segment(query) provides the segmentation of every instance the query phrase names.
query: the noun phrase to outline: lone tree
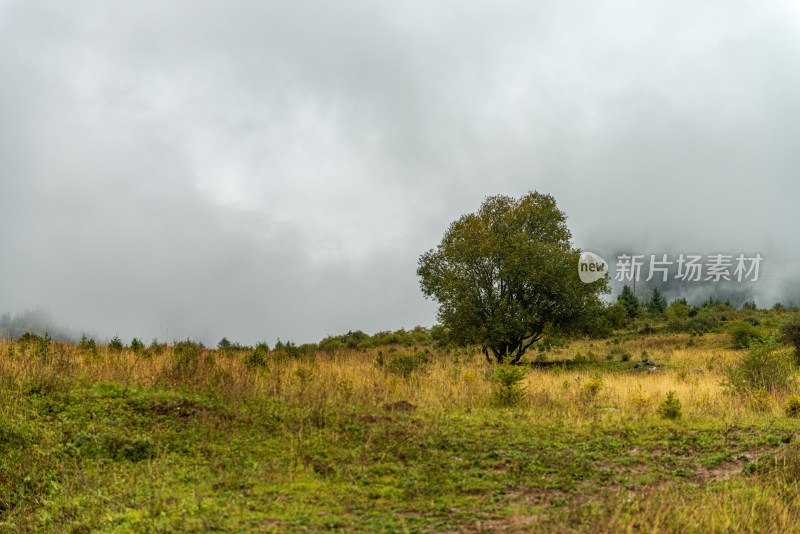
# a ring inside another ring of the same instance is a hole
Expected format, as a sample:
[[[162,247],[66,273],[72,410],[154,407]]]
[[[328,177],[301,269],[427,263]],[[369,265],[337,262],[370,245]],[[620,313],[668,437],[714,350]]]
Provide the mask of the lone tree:
[[[455,342],[480,345],[488,360],[502,362],[507,355],[516,364],[531,345],[547,334],[566,334],[581,327],[590,315],[602,309],[599,293],[609,291],[606,278],[587,284],[580,281],[578,273],[579,250],[572,248],[565,214],[558,209],[552,196],[532,192],[518,199],[505,196],[487,197],[478,212],[463,216],[451,224],[437,248],[427,251],[419,259],[417,272],[423,294],[439,303],[438,317],[441,324],[448,328]]]

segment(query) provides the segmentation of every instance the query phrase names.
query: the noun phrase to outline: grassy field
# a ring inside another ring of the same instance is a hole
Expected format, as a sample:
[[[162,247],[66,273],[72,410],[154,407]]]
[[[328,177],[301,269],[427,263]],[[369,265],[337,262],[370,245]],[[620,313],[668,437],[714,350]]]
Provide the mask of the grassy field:
[[[666,332],[656,323],[656,333],[619,332],[609,340],[581,340],[528,359],[523,396],[517,406],[498,406],[496,371],[478,351],[440,349],[429,343],[368,349],[342,349],[290,356],[275,350],[253,357],[249,351],[207,350],[188,343],[156,347],[145,352],[32,341],[0,341],[0,532],[500,532],[800,532],[798,418],[787,417],[781,407],[789,392],[731,396],[722,385],[726,366],[734,366],[746,351],[732,349],[726,329],[700,336]],[[671,420],[661,416],[668,391],[679,401],[681,415]],[[754,311],[769,331],[782,320],[778,314]],[[652,371],[633,368],[644,357],[664,365]]]

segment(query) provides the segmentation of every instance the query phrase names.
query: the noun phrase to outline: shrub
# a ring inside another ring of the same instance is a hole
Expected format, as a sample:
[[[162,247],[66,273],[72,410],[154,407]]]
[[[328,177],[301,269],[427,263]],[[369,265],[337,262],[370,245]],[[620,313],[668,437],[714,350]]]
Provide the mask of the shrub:
[[[747,395],[762,389],[770,393],[783,392],[793,389],[795,385],[792,366],[787,355],[779,350],[780,346],[774,336],[764,339],[754,341],[748,350],[733,367],[726,367],[724,385],[733,393]]]
[[[422,370],[430,361],[427,350],[423,353],[417,352],[410,354],[399,354],[393,357],[386,366],[387,371],[393,374],[399,375],[405,378],[415,371]]]
[[[437,324],[430,328],[429,333],[430,336],[434,341],[447,343],[448,338],[449,334],[448,330],[444,326]]]
[[[746,310],[757,311],[757,307],[754,301],[750,301],[744,302],[742,306],[742,310]]]
[[[115,335],[111,340],[108,345],[109,351],[115,353],[119,353],[124,349],[124,345],[122,341],[118,335]]]
[[[753,317],[747,317],[743,319],[743,322],[745,322],[755,327],[759,326],[762,324],[761,323],[757,318]]]
[[[282,358],[296,358],[300,356],[301,352],[299,348],[291,341],[289,341],[284,344],[278,338],[275,348],[275,352],[277,357]]]
[[[44,333],[44,337],[28,332],[19,337],[24,351],[29,347],[32,347],[34,355],[44,360],[49,359],[51,340],[48,333]]]
[[[318,346],[320,350],[329,352],[345,346],[338,338],[332,337],[327,337],[320,341]]]
[[[682,320],[687,318],[689,314],[689,308],[685,301],[679,300],[675,300],[671,302],[666,311],[669,318],[672,319]]]
[[[673,420],[680,418],[682,414],[682,408],[679,399],[677,399],[675,391],[669,391],[666,398],[658,407],[657,411],[662,418]]]
[[[737,322],[732,327],[730,331],[731,344],[734,348],[741,349],[746,349],[755,341],[759,340],[762,336],[761,330],[750,324],[745,322]]]
[[[787,417],[800,417],[800,396],[793,394],[788,396],[786,400],[782,406],[784,413]]]
[[[796,314],[781,325],[780,330],[782,336],[784,340],[794,346],[795,350],[795,359],[796,363],[800,364],[800,315]]]
[[[595,376],[583,384],[580,389],[580,393],[581,400],[587,402],[593,400],[597,395],[603,386],[601,376]]]
[[[632,397],[630,401],[631,405],[635,407],[638,411],[644,411],[648,409],[651,401],[651,397],[645,396],[642,390],[641,385],[639,385],[637,393]]]
[[[767,412],[771,409],[773,404],[772,399],[770,395],[766,390],[760,389],[753,394],[750,399],[750,405],[753,410],[759,412]]]
[[[337,339],[345,346],[349,348],[355,348],[361,343],[369,340],[371,337],[360,330],[355,331],[348,331],[348,333],[341,336]]]
[[[135,337],[131,340],[130,348],[137,354],[141,352],[145,349],[145,347],[144,343]]]
[[[521,383],[525,378],[527,373],[527,368],[520,366],[504,364],[495,366],[493,378],[497,385],[493,393],[493,400],[496,405],[503,407],[512,407],[521,404],[525,398],[525,390]]]
[[[197,375],[199,364],[199,358],[204,347],[201,343],[194,342],[188,339],[178,343],[174,346],[173,353],[175,360],[169,372],[170,377],[178,380]]]
[[[96,343],[94,339],[90,337],[88,337],[84,334],[81,338],[79,345],[79,349],[86,354],[94,356],[98,356],[98,351]]]
[[[702,316],[698,315],[692,316],[690,312],[689,318],[681,320],[679,319],[673,319],[668,323],[667,330],[675,333],[682,332],[699,335],[716,330],[718,323],[714,318],[704,315]]]
[[[160,344],[157,339],[154,338],[151,342],[149,349],[151,351],[155,354],[158,355],[162,354],[164,350],[165,346],[165,344]]]
[[[656,331],[649,323],[645,323],[639,331],[640,334],[645,335],[651,335],[655,333]]]
[[[255,368],[260,367],[266,367],[268,364],[268,348],[266,344],[259,344],[244,360],[243,362],[246,366]]]

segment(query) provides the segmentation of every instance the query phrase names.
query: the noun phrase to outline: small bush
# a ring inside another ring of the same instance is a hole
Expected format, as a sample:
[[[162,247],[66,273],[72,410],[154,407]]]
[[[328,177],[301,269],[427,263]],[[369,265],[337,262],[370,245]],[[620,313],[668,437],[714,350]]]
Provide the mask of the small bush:
[[[587,402],[593,400],[597,395],[603,386],[601,376],[595,376],[583,384],[580,389],[580,396],[582,401]]]
[[[137,354],[142,352],[145,348],[145,347],[144,343],[135,337],[131,340],[130,348]]]
[[[656,331],[649,323],[645,323],[639,331],[640,335],[651,335],[655,333]]]
[[[422,370],[430,361],[427,351],[422,353],[417,352],[410,354],[399,354],[393,357],[386,366],[388,372],[404,377],[407,377],[416,371]]]
[[[121,339],[118,335],[115,335],[109,343],[108,347],[110,352],[117,353],[121,352],[124,348],[124,345]]]
[[[767,390],[760,389],[753,394],[750,399],[750,406],[754,411],[761,412],[768,412],[772,409],[773,403],[772,398]]]
[[[160,344],[157,339],[154,338],[151,342],[149,349],[152,353],[158,355],[162,354],[165,348],[165,344]]]
[[[84,334],[81,338],[79,345],[79,349],[86,354],[94,356],[98,356],[98,351],[96,343],[94,339],[90,337],[88,337]]]
[[[275,354],[276,358],[280,359],[293,358],[298,358],[301,354],[300,348],[296,346],[294,342],[290,341],[283,343],[279,338],[275,346]],[[308,354],[304,352],[303,354]]]
[[[642,390],[641,385],[639,385],[639,388],[636,394],[631,398],[630,403],[638,410],[642,412],[646,411],[649,407],[651,402],[651,397],[645,396]]]
[[[678,333],[683,332],[698,335],[714,331],[718,328],[718,322],[713,317],[693,315],[690,313],[688,318],[684,319],[671,319],[667,325],[667,330],[674,333]]]
[[[795,315],[782,324],[780,328],[780,333],[785,341],[794,346],[795,350],[795,360],[798,365],[800,365],[800,315],[795,314]]]
[[[788,396],[786,400],[782,406],[784,413],[788,417],[800,417],[800,396],[793,394]]]
[[[742,310],[746,310],[757,311],[757,306],[754,301],[750,301],[744,302],[742,306]]]
[[[171,368],[168,373],[172,378],[179,380],[195,376],[198,372],[200,356],[204,347],[200,344],[187,339],[186,341],[179,342],[174,346],[173,353],[175,360]]]
[[[268,349],[266,344],[260,344],[244,359],[243,363],[247,366],[253,368],[263,368],[268,366]]]
[[[657,411],[662,418],[665,419],[674,420],[680,418],[682,414],[682,406],[674,391],[669,391],[666,398],[658,407]]]
[[[511,407],[519,405],[524,401],[526,393],[521,383],[525,378],[527,373],[526,367],[502,364],[495,367],[493,377],[495,382],[498,384],[493,393],[493,399],[495,404],[502,407]]]
[[[761,339],[762,335],[761,331],[751,324],[744,322],[737,322],[732,327],[730,333],[731,343],[734,348],[743,349],[749,348],[750,344]]]
[[[731,392],[737,394],[748,395],[759,390],[764,390],[770,393],[783,392],[793,389],[795,384],[791,362],[785,353],[779,350],[780,346],[774,337],[754,341],[746,354],[741,357],[735,366],[726,368],[725,373],[726,378],[724,384]]]

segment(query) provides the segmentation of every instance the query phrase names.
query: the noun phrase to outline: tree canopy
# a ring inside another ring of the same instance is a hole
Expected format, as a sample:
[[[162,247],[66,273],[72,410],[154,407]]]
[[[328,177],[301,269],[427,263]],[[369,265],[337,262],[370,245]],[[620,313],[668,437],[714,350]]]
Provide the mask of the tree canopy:
[[[419,259],[417,272],[423,294],[439,303],[438,320],[450,330],[454,341],[466,344],[479,344],[490,361],[489,352],[498,362],[509,356],[511,363],[517,363],[528,348],[545,335],[567,333],[584,323],[588,315],[603,309],[598,294],[609,291],[606,278],[587,284],[581,282],[578,275],[579,250],[572,248],[565,214],[558,209],[552,196],[532,192],[518,199],[506,196],[486,197],[478,212],[462,216],[451,224],[439,245],[423,254]]]

